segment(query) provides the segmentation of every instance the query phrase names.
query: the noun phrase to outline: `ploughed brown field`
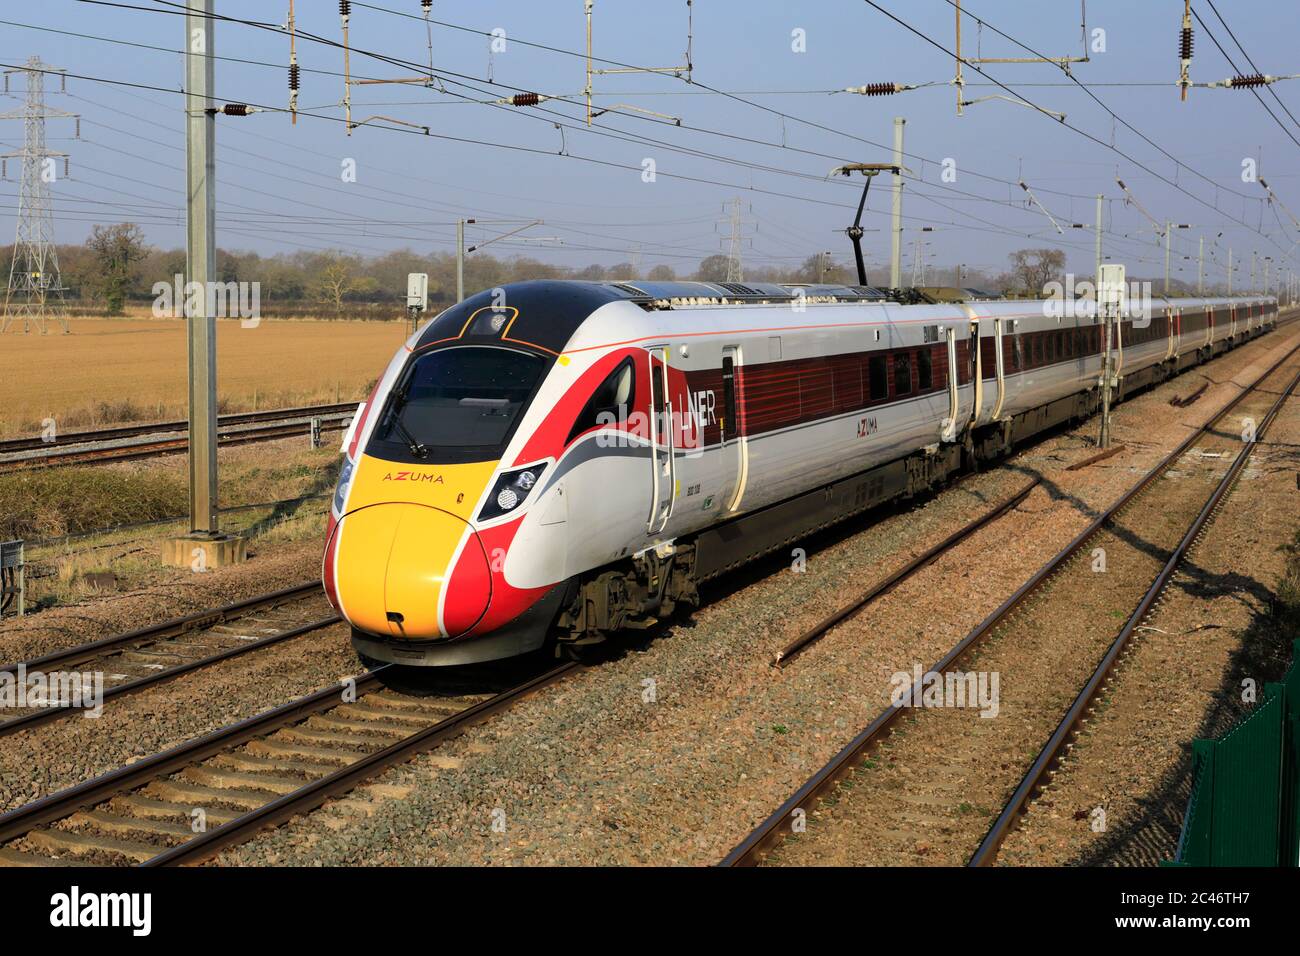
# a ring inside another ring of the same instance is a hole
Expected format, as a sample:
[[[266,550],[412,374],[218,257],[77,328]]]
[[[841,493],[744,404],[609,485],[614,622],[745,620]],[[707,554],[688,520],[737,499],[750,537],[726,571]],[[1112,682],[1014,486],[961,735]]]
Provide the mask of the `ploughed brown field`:
[[[126,422],[184,418],[187,392],[187,348],[185,323],[178,319],[116,319],[84,318],[70,320],[71,334],[65,335],[54,322],[48,335],[11,330],[0,336],[0,437],[13,437],[38,431],[44,418],[53,417],[60,432]],[[378,377],[406,336],[405,322],[376,322],[263,319],[256,328],[243,328],[237,320],[217,322],[219,400],[222,412],[360,400],[366,385]]]

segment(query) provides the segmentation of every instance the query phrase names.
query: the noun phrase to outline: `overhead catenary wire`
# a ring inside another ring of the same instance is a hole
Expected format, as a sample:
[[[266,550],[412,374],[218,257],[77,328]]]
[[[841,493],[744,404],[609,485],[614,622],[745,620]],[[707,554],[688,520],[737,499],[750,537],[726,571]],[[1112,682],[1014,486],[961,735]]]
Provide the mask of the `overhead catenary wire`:
[[[103,5],[124,7],[130,9],[142,9],[151,12],[178,12],[188,10],[184,5],[176,3],[172,3],[167,0],[157,0],[155,1],[168,7],[178,8],[176,11],[162,10],[155,8],[143,8],[136,5],[119,3],[111,3],[106,0],[82,0],[82,2],[87,2],[98,3]],[[837,130],[814,123],[809,122],[782,112],[774,110],[761,104],[749,103],[751,105],[783,117],[788,118],[841,135],[848,135],[850,134],[844,134],[842,130]],[[1183,189],[1175,183],[1162,176],[1158,173],[1144,166],[1114,147],[1109,147],[1114,151],[1140,166],[1147,172],[1163,180],[1196,200],[1204,204],[1206,202],[1199,197],[1192,194]],[[378,54],[369,54],[368,54],[384,61],[405,66],[409,68],[423,68],[418,64],[412,64],[407,61],[403,61],[399,59],[385,56]],[[219,19],[228,20],[235,22],[243,23],[248,25],[261,27],[265,29],[270,29],[275,28],[274,25],[265,24],[257,21],[243,20],[239,18],[223,17],[219,17]],[[566,51],[559,48],[552,47],[542,44],[538,44],[528,41],[518,40],[529,45],[536,46],[575,56],[582,55],[572,51]],[[1073,198],[1084,199],[1090,199],[1090,197],[1068,193],[1057,190],[1050,190],[1044,187],[1043,192],[1053,192],[1060,195],[1067,195]],[[1215,183],[1203,174],[1189,166],[1180,163],[1180,167],[1189,169],[1191,172],[1195,173],[1215,185],[1217,190],[1221,188]],[[373,9],[381,10],[400,16],[410,16],[397,11],[393,11],[370,4],[364,5]],[[1080,132],[1104,146],[1108,145],[1103,142],[1094,136],[1076,128],[1072,127],[1076,132]],[[458,29],[463,29],[467,32],[471,32],[486,35],[483,31],[474,30],[470,28],[465,28],[449,24],[443,25],[453,26]],[[320,42],[324,42],[330,45],[337,46],[339,45],[328,39],[312,37]],[[1225,187],[1221,187],[1227,192],[1246,198],[1252,198]],[[1252,229],[1257,232],[1259,231],[1242,220],[1238,220],[1238,224],[1245,228]],[[1112,116],[1115,116],[1114,111],[1110,110],[1096,98],[1094,94],[1088,93],[1101,105],[1110,112]],[[660,141],[650,140],[649,142],[664,146],[665,148],[674,149],[671,145],[661,143]],[[1001,179],[997,177],[984,177],[994,180],[1011,184],[1013,181]],[[859,137],[849,135],[850,138],[863,142],[872,142]],[[634,118],[650,121],[654,121],[652,117],[647,117],[639,116]],[[1156,144],[1148,139],[1146,140],[1151,143],[1167,155],[1172,155],[1169,154]],[[723,95],[728,95],[735,99],[739,98],[731,94],[726,94],[725,91],[716,91]],[[729,158],[725,157],[712,157],[724,161],[734,161]],[[627,66],[627,64],[620,64],[619,61],[606,60],[602,61]],[[1009,90],[1010,88],[999,82],[995,81],[996,85]],[[1074,82],[1083,87],[1083,84],[1077,78],[1071,77]],[[1131,125],[1119,118],[1127,127],[1132,128]],[[698,151],[687,151],[692,152],[696,155],[703,155]],[[1028,47],[1024,47],[1037,55],[1035,51]],[[778,144],[772,144],[768,143],[764,145],[774,146]],[[749,101],[741,99],[741,102],[749,102]],[[977,171],[972,174],[979,176]],[[1018,43],[1014,38],[1009,38]],[[1134,130],[1141,135],[1140,131]],[[990,28],[996,30],[995,26]],[[939,48],[942,49],[941,45]],[[1024,44],[1019,45],[1024,46]]]
[[[1206,0],[1209,7],[1253,69],[1258,73],[1262,72],[1237,38],[1234,32],[1220,13],[1212,0]],[[1300,122],[1282,100],[1276,91],[1270,88],[1269,91],[1278,104],[1296,125],[1300,128]]]
[[[821,200],[817,200],[802,196],[792,196],[788,194],[783,194],[770,190],[757,189],[754,191],[775,195],[783,195],[787,198],[790,198],[805,202],[810,201],[817,202],[821,202],[826,205],[831,205],[844,206],[847,204],[831,203]],[[626,168],[632,168],[621,164],[610,164],[609,161],[598,160],[591,157],[576,156],[571,158],[576,158],[583,161],[592,162],[599,162],[617,167]],[[681,178],[698,182],[703,181],[709,181],[698,177],[692,177],[669,173],[663,174],[675,178]],[[719,183],[715,180],[710,182],[717,185],[723,185],[729,188],[734,188],[749,189],[754,187],[739,186],[729,183]],[[711,158],[710,154],[706,154],[695,150],[685,150],[686,155],[693,155]],[[993,202],[1001,202],[998,200],[994,200],[988,197],[977,197],[972,194],[972,198],[977,198],[982,201]],[[1064,195],[1074,195],[1058,191],[1052,191]],[[534,152],[544,153],[547,151],[537,150],[531,150]],[[775,167],[766,167],[770,171],[775,171]],[[780,144],[768,143],[764,145],[775,146]],[[317,117],[324,119],[332,119],[332,117]],[[164,91],[160,90],[160,92],[166,92],[173,93],[176,91]],[[725,161],[729,158],[723,157],[721,161]],[[447,137],[454,140],[456,137]],[[180,6],[173,3],[172,6]],[[814,177],[806,176],[810,179]],[[833,130],[831,132],[840,132]],[[999,180],[1004,182],[1007,180]],[[358,6],[363,6],[359,3]]]
[[[1254,82],[1241,83],[1253,94],[1255,98],[1274,121],[1298,148],[1300,146],[1300,140],[1282,121],[1261,97]],[[1234,71],[1240,76],[1242,72],[1219,41],[1208,28],[1200,16],[1199,12],[1193,8],[1192,12],[1197,21]]]
[[[1124,151],[1091,133],[1066,121],[1053,119],[1061,126],[1117,154],[1140,169],[1202,205],[1224,216],[1223,210],[1180,185]],[[953,52],[912,25],[872,0],[863,0],[870,6],[948,56],[954,56]],[[1084,86],[1085,91],[1119,122],[1127,128],[1133,129],[1140,136],[1175,162],[1219,188],[1217,183],[1183,163],[1121,118]],[[1020,96],[1014,88],[998,80],[976,65],[968,64],[973,69],[994,82],[1013,96]],[[1258,234],[1281,251],[1281,246],[1257,228],[1242,220],[1236,220],[1237,224]],[[1040,57],[1036,51],[1001,31],[996,32]],[[1027,103],[1035,110],[1045,116],[1052,116],[1049,111],[1026,99]],[[1245,195],[1232,190],[1225,190],[1240,196]],[[945,0],[951,4],[954,0]]]

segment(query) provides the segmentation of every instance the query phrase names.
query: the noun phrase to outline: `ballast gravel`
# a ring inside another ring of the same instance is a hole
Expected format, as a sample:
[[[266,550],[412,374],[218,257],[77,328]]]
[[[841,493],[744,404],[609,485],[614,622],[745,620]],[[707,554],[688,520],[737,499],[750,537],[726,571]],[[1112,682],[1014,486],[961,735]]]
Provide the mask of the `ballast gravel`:
[[[327,686],[359,670],[344,625],[335,625],[195,671],[120,699],[107,701],[98,719],[78,714],[0,737],[0,813]],[[155,592],[133,594],[47,611],[7,623],[0,633],[0,656],[14,661],[303,582],[319,573],[319,547],[298,545],[273,553],[266,552],[246,565],[215,570]],[[319,613],[323,600],[312,604]]]

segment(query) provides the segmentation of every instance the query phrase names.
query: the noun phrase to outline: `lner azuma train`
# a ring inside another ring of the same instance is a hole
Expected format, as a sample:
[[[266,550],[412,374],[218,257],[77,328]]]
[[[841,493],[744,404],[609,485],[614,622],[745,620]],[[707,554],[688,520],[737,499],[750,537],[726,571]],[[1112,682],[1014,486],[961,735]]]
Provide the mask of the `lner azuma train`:
[[[428,321],[398,352],[351,424],[328,527],[322,579],[330,601],[352,626],[353,644],[364,659],[422,666],[469,663],[526,653],[555,636],[558,649],[596,642],[615,630],[648,626],[683,602],[697,602],[699,583],[881,502],[931,489],[959,470],[1005,454],[1020,440],[1098,409],[1103,322],[1037,301],[991,301],[949,305],[900,305],[867,287],[747,285],[702,283],[535,281],[479,293]],[[1272,298],[1154,300],[1148,318],[1117,323],[1118,400],[1271,329],[1278,311]]]

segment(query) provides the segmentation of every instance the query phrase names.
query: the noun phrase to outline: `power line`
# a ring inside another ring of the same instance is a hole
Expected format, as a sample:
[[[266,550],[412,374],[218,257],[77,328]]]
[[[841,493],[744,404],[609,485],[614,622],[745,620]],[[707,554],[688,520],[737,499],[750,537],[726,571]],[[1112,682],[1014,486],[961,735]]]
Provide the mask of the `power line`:
[[[1252,86],[1250,90],[1260,104],[1279,127],[1299,148],[1300,146],[1300,141],[1294,134],[1273,111],[1263,99],[1260,95],[1257,89]],[[1209,29],[1201,17],[1198,11],[1192,9],[1193,14],[1204,31],[1227,61],[1233,70],[1239,75],[1243,72],[1236,65],[1232,58],[1227,52],[1219,41]]]
[[[1020,94],[1016,90],[993,77],[974,63],[967,63],[970,67],[996,84],[1010,94],[1021,99],[1037,112],[1052,118],[1062,126],[1115,153],[1129,162],[1204,206],[1222,215],[1222,210],[1113,145],[1063,119],[1058,119],[1045,109]],[[910,32],[949,56],[954,56],[954,53],[924,33],[872,0],[863,1]],[[1186,168],[1220,188],[1211,180],[1192,168],[1187,167],[1161,147],[1139,132],[1139,136],[1156,146],[1161,152],[1173,159],[1181,167]],[[1243,220],[1235,220],[1238,224],[1264,238],[1281,251],[1281,247],[1269,237]],[[1085,91],[1119,122],[1132,130],[1131,126],[1084,87]],[[988,26],[1037,56],[1042,56],[1030,47],[1010,37],[983,21]],[[1240,196],[1245,195],[1232,190],[1226,190]],[[945,0],[951,4],[954,0]]]
[[[755,164],[742,160],[738,160],[733,157],[728,157],[688,148],[674,146],[659,140],[650,139],[636,134],[632,134],[632,141],[643,143],[647,142],[668,150],[720,162],[733,164],[751,168],[755,168],[784,175],[793,175],[801,178],[812,179],[816,178],[819,182],[821,177],[814,177],[806,174],[777,167],[768,166],[764,164]],[[710,86],[705,88],[720,95],[726,95],[733,99],[737,99],[757,108],[762,109],[780,116],[794,120],[799,122],[842,135],[846,135],[842,131],[833,129],[814,123],[774,110],[761,104],[756,104],[735,96],[734,94],[728,94],[723,91],[719,91],[713,90]],[[825,154],[819,154],[813,151],[796,148],[783,144],[776,144],[765,141],[723,133],[719,131],[698,129],[691,127],[698,132],[704,132],[719,135],[726,136],[730,138],[774,148],[793,149],[798,152],[802,152],[812,155],[820,155],[827,158],[832,158]],[[407,61],[392,57],[363,50],[357,49],[356,52],[373,57],[382,61],[397,65],[401,65],[407,68],[414,69],[432,76],[436,75],[434,71],[426,70],[422,64],[416,64],[411,61]],[[1146,171],[1168,183],[1202,204],[1208,205],[1205,201],[1183,189],[1175,183],[1173,183],[1166,178],[1144,166],[1113,147],[1108,147],[1138,165]],[[249,20],[214,15],[214,18],[240,23],[245,25],[258,27],[264,29],[273,29],[278,32],[278,26]],[[102,0],[84,0],[84,2],[95,2],[103,5],[123,7],[148,12],[173,12],[173,11],[144,8],[128,4],[114,3],[107,3]],[[541,44],[536,44],[531,41],[521,41],[527,45],[537,46],[557,52],[564,53],[570,55],[581,56],[573,51],[567,51]],[[337,42],[324,38],[318,37],[312,34],[303,34],[306,38],[314,40],[336,48],[340,46]],[[1130,124],[1120,118],[1094,95],[1089,92],[1089,95],[1113,116],[1127,127],[1132,128]],[[398,16],[419,19],[411,15],[367,4],[365,6]],[[1056,190],[1044,189],[1044,192],[1048,192],[1070,197],[1073,199],[1079,199],[1092,198]],[[969,171],[971,174],[1010,185],[1012,181],[984,175],[977,172]],[[481,35],[489,35],[482,31],[474,30],[470,28],[465,28],[452,24],[444,24],[439,21],[440,25],[444,25],[452,27]],[[1154,146],[1172,158],[1182,166],[1183,164],[1148,138],[1143,135],[1140,131],[1134,130],[1141,136]],[[611,132],[605,131],[597,131],[604,135],[611,136],[612,138],[625,141],[629,141],[627,136],[621,136]],[[166,6],[175,7],[185,10],[189,9],[180,4],[166,2],[166,0],[155,0]],[[1218,185],[1198,171],[1189,166],[1186,168],[1200,176],[1212,184],[1218,189]],[[437,71],[437,75],[447,78],[462,74],[453,74],[448,71]],[[641,116],[637,116],[636,118],[646,121],[666,123],[666,121],[660,120],[656,120],[651,117]],[[1074,131],[1079,132],[1100,143],[1106,145],[1105,143],[1077,128],[1071,127]],[[567,115],[550,110],[541,110],[562,118],[571,119]],[[1226,189],[1227,192],[1246,198],[1244,194],[1238,193],[1234,190]],[[606,60],[601,61],[606,62],[613,63],[624,66],[629,66],[626,64],[622,64],[618,61]],[[858,137],[850,136],[850,138],[863,142],[871,142]],[[469,84],[461,83],[451,80],[458,85],[470,88]],[[1238,223],[1246,228],[1252,228],[1243,221]],[[505,84],[500,84],[493,81],[487,81],[494,85],[499,86],[505,86]],[[1082,83],[1072,77],[1075,83],[1086,88]],[[563,102],[569,102],[562,97],[555,97]],[[993,200],[983,197],[986,201],[997,202],[997,200]],[[571,129],[580,128],[571,125],[566,127]],[[1006,88],[1003,84],[997,83],[995,80],[995,84]],[[950,188],[945,185],[941,184],[941,188]],[[506,86],[506,88],[515,89],[519,88]],[[918,157],[925,161],[925,157]],[[557,127],[564,124],[555,124]],[[772,192],[770,191],[758,190],[764,192]],[[819,200],[806,200],[817,202]],[[459,96],[462,94],[450,94]]]
[[[762,193],[780,196],[804,202],[812,202],[840,207],[844,207],[844,204],[833,203],[801,196],[795,196],[770,190],[758,189],[754,187],[737,187],[733,184],[727,183],[722,183],[716,180],[707,180],[700,177],[693,177],[677,174],[665,173],[664,175],[689,181],[704,182],[714,185],[721,185],[731,188],[746,188]],[[574,158],[586,162],[592,162],[616,168],[629,169],[635,169],[635,167],[631,167],[624,164],[612,163],[608,161],[566,153],[566,158]],[[677,149],[690,155],[695,155],[704,158],[709,158],[724,162],[737,162],[728,157],[718,157],[712,154],[703,153],[695,150],[682,150],[667,144],[658,144],[670,149]],[[555,155],[543,150],[531,149],[511,144],[505,144],[493,143],[492,145],[509,149],[517,149],[535,153],[542,153],[548,155]],[[137,7],[124,4],[104,4],[111,6],[121,6],[148,12],[172,12],[146,8]],[[127,84],[138,88],[149,89],[161,92],[175,93],[175,91],[152,87],[141,84]],[[1091,198],[1089,197],[1083,197],[1057,190],[1045,190],[1047,191],[1073,198]],[[796,117],[792,117],[779,111],[773,111],[769,108],[760,106],[759,108],[767,109],[770,112],[775,112],[779,115],[795,119],[801,122],[806,122]],[[973,198],[979,199],[983,201],[993,202],[1001,204],[999,200],[990,199],[989,197],[980,197],[973,194],[969,194]],[[235,21],[265,28],[271,28],[265,24],[259,24],[254,21]],[[437,138],[448,139],[455,141],[468,142],[462,138],[445,136],[437,136]],[[778,170],[773,167],[759,167],[774,172],[779,171],[788,174],[791,172],[787,170]],[[333,117],[321,116],[317,114],[307,114],[313,115],[320,119],[327,119],[338,121]],[[377,54],[375,55],[388,62],[401,62],[392,58],[386,58]],[[1009,180],[1003,180],[996,177],[984,177],[999,182],[1009,183]],[[832,130],[827,127],[820,127],[834,133],[843,135],[842,131],[836,130]],[[284,112],[284,110],[272,107],[258,107],[265,109],[271,109],[280,112]],[[713,91],[723,95],[729,95],[733,99],[738,98],[733,94],[723,94],[722,91]],[[755,168],[757,164],[745,164],[741,162],[742,165],[747,165],[751,168]],[[638,137],[637,141],[641,142],[645,141],[645,137]],[[814,178],[805,174],[795,174],[807,178]],[[870,142],[857,137],[851,137],[864,142]],[[393,127],[381,126],[378,128],[391,129]],[[477,141],[468,141],[473,142],[477,145],[482,145]],[[413,132],[415,131],[399,130],[401,132]],[[774,144],[767,143],[763,145],[773,146]],[[623,137],[614,137],[617,139],[626,139]],[[175,4],[168,4],[171,6],[179,6]],[[338,46],[330,41],[324,41],[329,42],[333,45]],[[424,70],[423,65],[418,68]],[[108,82],[121,82],[119,81],[105,81]],[[821,124],[808,124],[818,126]],[[651,139],[650,142],[658,142]],[[941,188],[949,188],[942,185]],[[1202,201],[1198,197],[1192,197]],[[234,19],[232,18],[221,18],[224,19]],[[479,31],[469,31],[472,32],[481,32]],[[565,114],[556,114],[562,116]],[[817,181],[821,181],[819,177]]]
[[[1164,155],[1178,166],[1187,170],[1215,187],[1244,198],[1251,198],[1244,194],[1220,185],[1211,178],[1183,162],[1176,156],[1161,146],[1132,124],[1119,115],[1091,91],[1088,86],[1081,81],[1069,70],[1062,70],[1072,83],[1087,93],[1089,97],[1118,123],[1138,136],[1149,145]],[[992,24],[968,10],[967,12],[983,25],[987,27],[995,33],[1034,55],[1040,58],[1044,58],[1041,53],[1016,38],[1011,36]],[[1114,146],[1109,144],[1062,120],[1063,125],[1103,145],[1142,168],[1146,168]],[[969,64],[999,87],[1015,95],[1014,91],[973,64]],[[1176,183],[1170,182],[1166,178],[1166,182],[1200,202],[1205,202],[1184,189]],[[865,0],[872,6],[899,22],[904,23],[882,8],[871,0]],[[924,37],[948,55],[954,55],[939,44]],[[1036,104],[1030,103],[1034,109],[1041,113],[1048,114],[1046,110]],[[951,6],[956,7],[956,0],[944,0]],[[909,28],[915,30],[908,25],[903,24]],[[1147,170],[1155,175],[1153,171]]]
[[[1210,8],[1228,33],[1231,38],[1253,69],[1258,73],[1263,73],[1256,65],[1253,60],[1242,45],[1231,28],[1215,6],[1212,0],[1205,0]],[[1270,84],[1267,88],[1280,107],[1284,110],[1294,123],[1300,126],[1300,123]],[[1207,36],[1209,32],[1207,29]]]

